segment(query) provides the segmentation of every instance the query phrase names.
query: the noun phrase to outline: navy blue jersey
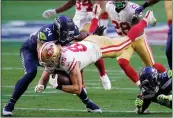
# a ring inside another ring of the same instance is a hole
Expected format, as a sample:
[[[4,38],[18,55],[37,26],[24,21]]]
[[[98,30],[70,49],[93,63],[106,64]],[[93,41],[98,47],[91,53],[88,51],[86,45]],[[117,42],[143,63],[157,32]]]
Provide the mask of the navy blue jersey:
[[[78,36],[79,36],[79,31],[77,27],[75,27],[74,31],[71,31],[69,37],[68,37],[64,38],[64,37],[60,35],[56,35],[58,34],[54,32],[53,28],[53,24],[50,24],[43,26],[36,34],[31,36],[28,40],[26,40],[22,46],[21,50],[24,49],[29,49],[33,51],[36,51],[37,47],[37,39],[41,41],[42,42],[48,42],[52,41],[56,43],[57,44],[64,45],[71,42],[72,40]],[[64,44],[61,44],[60,40],[67,40]],[[68,38],[68,41],[67,39],[65,38]]]

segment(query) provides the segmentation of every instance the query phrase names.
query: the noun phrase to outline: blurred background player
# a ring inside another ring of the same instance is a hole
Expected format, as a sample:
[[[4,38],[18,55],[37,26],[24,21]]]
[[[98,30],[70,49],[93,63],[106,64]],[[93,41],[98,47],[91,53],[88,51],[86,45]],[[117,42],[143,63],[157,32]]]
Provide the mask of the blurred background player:
[[[158,73],[158,71],[154,68],[149,66],[142,69],[139,75],[140,77],[141,87],[141,91],[139,95],[138,94],[136,101],[135,99],[136,111],[139,114],[145,113],[143,112],[148,108],[151,103],[151,102],[155,102],[159,104],[167,107],[172,109],[172,70],[168,70],[168,71],[162,73]]]
[[[25,41],[21,47],[20,51],[22,62],[24,72],[25,72],[23,77],[16,83],[12,96],[7,104],[4,106],[3,111],[3,115],[6,116],[11,116],[14,109],[14,107],[16,103],[21,96],[27,89],[28,86],[36,76],[37,72],[37,67],[39,66],[39,62],[37,56],[37,50],[42,43],[53,41],[55,43],[61,45],[69,45],[70,42],[75,39],[76,40],[82,40],[79,38],[82,38],[79,31],[77,27],[74,23],[73,20],[68,17],[62,15],[57,17],[56,18],[52,24],[48,24],[42,27],[36,34],[31,36],[28,40]]]
[[[57,14],[65,11],[71,8],[75,5],[76,5],[75,16],[74,14],[73,20],[75,24],[79,27],[80,31],[87,31],[92,33],[96,30],[91,28],[90,27],[90,22],[93,17],[95,17],[95,14],[93,14],[93,11],[97,12],[97,8],[95,9],[93,9],[93,4],[91,0],[70,0],[60,7],[55,9],[51,9],[44,11],[42,15],[44,18],[48,18]],[[95,65],[99,71],[101,81],[102,81],[103,86],[105,90],[110,90],[111,88],[111,83],[107,74],[106,73],[106,72],[103,59],[99,59],[95,64]],[[104,12],[101,16],[100,14],[100,18],[104,20],[101,20],[100,22],[100,26],[103,25],[107,27],[108,23],[105,19],[107,18],[108,19],[107,13]],[[103,1],[101,0],[97,2],[100,4]],[[98,15],[97,17],[99,17]]]
[[[164,72],[165,70],[165,69],[161,64],[155,63],[153,58],[152,53],[148,44],[147,41],[145,33],[142,33],[140,37],[136,38],[139,40],[137,40],[131,44],[131,47],[129,47],[125,50],[121,56],[117,57],[118,63],[128,77],[138,86],[140,85],[139,78],[137,72],[130,66],[129,62],[135,50],[140,57],[146,66],[152,66],[156,68],[160,72]],[[131,27],[132,26],[140,21],[140,16],[138,17],[135,16],[135,9],[139,7],[137,4],[130,2],[126,0],[112,0],[114,1],[109,1],[106,5],[105,9],[112,21],[112,23],[115,27],[117,33],[119,37],[126,36]],[[141,14],[140,14],[141,16],[143,15]]]
[[[165,8],[167,16],[168,24],[169,26],[168,37],[166,45],[166,54],[168,62],[168,64],[171,70],[172,68],[172,2],[171,0],[169,1],[165,0],[164,3],[165,1]],[[145,3],[136,9],[135,14],[137,14],[137,15],[141,13],[139,12],[141,12],[146,8],[154,4],[155,4],[161,0],[147,0]]]

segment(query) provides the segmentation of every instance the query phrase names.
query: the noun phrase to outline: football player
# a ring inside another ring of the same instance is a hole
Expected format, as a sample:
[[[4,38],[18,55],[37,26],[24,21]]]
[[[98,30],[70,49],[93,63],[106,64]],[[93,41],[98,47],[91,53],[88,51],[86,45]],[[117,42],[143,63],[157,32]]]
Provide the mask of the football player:
[[[135,101],[136,109],[136,113],[140,114],[144,113],[144,111],[148,108],[151,103],[151,102],[155,102],[159,104],[167,107],[172,109],[172,70],[169,70],[163,73],[158,73],[158,72],[155,68],[147,66],[148,67],[143,68],[140,73],[139,75],[140,77],[141,87],[141,91],[139,95],[138,95],[136,100]]]
[[[42,27],[36,34],[31,36],[28,40],[25,41],[21,47],[20,51],[22,62],[24,72],[24,76],[17,82],[15,86],[14,91],[9,101],[5,106],[3,109],[3,114],[4,116],[8,116],[12,115],[12,112],[14,108],[15,104],[22,94],[26,91],[28,86],[32,81],[35,77],[37,73],[37,67],[39,66],[39,62],[37,56],[37,50],[40,46],[40,44],[47,42],[54,42],[55,44],[64,45],[69,45],[69,43],[73,40],[79,40],[83,39],[88,35],[81,35],[82,31],[80,34],[76,24],[75,26],[73,20],[68,17],[62,15],[57,17],[56,18],[52,24],[49,24]]]
[[[84,31],[93,32],[96,30],[91,28],[90,27],[90,22],[92,18],[93,17],[97,16],[97,18],[100,18],[100,22],[99,25],[102,26],[104,26],[103,25],[107,27],[108,23],[108,14],[105,12],[104,11],[101,15],[96,14],[97,12],[97,8],[93,7],[93,2],[90,0],[70,0],[65,3],[65,4],[58,8],[54,9],[49,9],[43,12],[42,16],[45,18],[48,18],[52,16],[65,11],[71,8],[75,5],[76,5],[75,16],[74,14],[73,20],[75,24],[79,27],[80,31]],[[103,59],[99,59],[95,64],[95,65],[99,71],[101,81],[102,81],[103,86],[105,90],[110,90],[111,88],[111,83],[107,74],[106,73],[106,72]],[[96,2],[102,6],[103,6],[102,3],[104,1],[100,0],[96,0],[98,1]]]
[[[172,68],[172,1],[167,1],[165,0],[165,7],[167,15],[168,24],[169,26],[168,37],[166,45],[166,54],[168,62],[168,64],[171,70]],[[146,8],[154,4],[155,4],[161,0],[147,0],[144,4],[138,7],[135,11],[135,12],[137,15],[141,13],[139,12],[141,12]]]
[[[132,46],[130,46],[118,57],[117,58],[118,63],[128,77],[138,86],[140,86],[140,83],[138,75],[134,68],[130,66],[129,62],[134,52],[136,52],[140,57],[146,66],[152,66],[156,68],[159,72],[164,72],[165,70],[165,69],[161,64],[155,63],[153,58],[152,53],[148,44],[147,41],[145,33],[140,33],[142,34],[138,37],[136,38],[139,40],[137,40],[130,45]],[[138,6],[137,4],[130,2],[127,0],[114,0],[108,2],[105,7],[106,12],[108,12],[110,19],[111,17],[112,23],[115,27],[118,37],[126,36],[128,31],[129,31],[132,26],[140,21],[141,18],[135,16],[135,11]]]
[[[53,84],[52,84],[54,88],[62,90],[62,91],[74,94],[80,95],[83,90],[82,85],[82,80],[80,70],[81,70],[91,64],[96,62],[98,59],[103,58],[115,58],[120,55],[122,54],[123,50],[127,48],[132,42],[136,40],[136,36],[137,37],[143,32],[145,27],[150,23],[155,23],[156,19],[154,18],[153,13],[152,11],[147,11],[147,12],[144,18],[139,23],[135,25],[131,28],[126,36],[120,38],[116,38],[112,39],[108,37],[105,36],[91,35],[85,38],[83,41],[74,43],[70,46],[62,47],[60,45],[56,45],[53,43],[45,43],[39,48],[38,53],[38,57],[40,61],[40,62],[44,64],[46,68],[43,72],[44,73],[36,87],[38,91],[39,92],[40,92],[44,90],[49,79],[48,76],[56,70],[60,70],[64,71],[69,74],[70,79],[72,83],[72,85],[57,85],[57,81]]]

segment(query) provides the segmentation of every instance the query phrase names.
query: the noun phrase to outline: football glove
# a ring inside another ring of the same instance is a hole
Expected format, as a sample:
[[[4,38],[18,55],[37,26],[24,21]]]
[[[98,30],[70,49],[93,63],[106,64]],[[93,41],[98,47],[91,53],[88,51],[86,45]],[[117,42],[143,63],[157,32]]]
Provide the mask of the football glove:
[[[142,107],[143,103],[143,100],[139,98],[136,98],[135,102],[135,106],[138,107]]]
[[[57,88],[58,84],[58,74],[50,74],[49,76],[49,80],[50,86],[51,84],[53,88]]]
[[[139,6],[135,11],[135,15],[137,16],[143,12],[144,8],[141,6]]]
[[[107,28],[103,26],[98,26],[93,34],[95,34],[99,36],[102,36],[104,32],[104,30]]]
[[[35,92],[41,93],[40,92],[44,91],[45,87],[44,89],[44,85],[38,85],[40,84],[36,85],[35,90]]]
[[[49,9],[45,11],[44,11],[42,15],[44,18],[49,18],[57,14],[55,9]]]
[[[169,96],[162,94],[157,97],[157,102],[162,105],[169,107],[173,108],[172,107],[172,95],[167,95]]]

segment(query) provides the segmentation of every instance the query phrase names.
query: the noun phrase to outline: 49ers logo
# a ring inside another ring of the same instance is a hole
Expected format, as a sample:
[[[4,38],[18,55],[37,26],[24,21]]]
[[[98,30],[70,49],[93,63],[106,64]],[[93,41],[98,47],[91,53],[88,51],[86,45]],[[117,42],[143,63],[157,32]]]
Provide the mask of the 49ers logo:
[[[50,57],[52,56],[54,52],[53,45],[51,45],[46,49],[47,51],[47,56]]]

